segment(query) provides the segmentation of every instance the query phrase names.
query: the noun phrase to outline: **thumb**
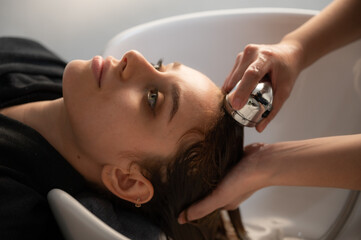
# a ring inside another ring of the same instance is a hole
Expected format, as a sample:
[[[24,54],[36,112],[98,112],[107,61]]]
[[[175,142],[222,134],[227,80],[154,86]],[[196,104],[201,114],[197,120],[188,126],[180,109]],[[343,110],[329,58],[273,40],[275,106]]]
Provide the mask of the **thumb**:
[[[239,205],[250,197],[252,196],[252,194],[256,191],[252,191],[250,192],[249,192],[241,196],[232,202],[228,204],[225,206],[224,207],[225,210],[233,210],[240,206]]]
[[[218,191],[213,191],[212,193],[203,199],[187,208],[186,210],[182,211],[178,218],[178,223],[183,224],[187,222],[199,219],[211,213],[219,208],[223,207],[222,203],[220,196],[217,192]]]
[[[236,189],[242,189],[239,185],[242,181],[242,175],[239,170],[244,168],[242,161],[232,169],[213,192],[205,198],[194,204],[180,214],[177,221],[181,224],[201,218],[224,206],[229,205],[228,207],[234,207],[237,201],[239,202],[245,199],[251,195],[247,195],[247,194],[239,199],[238,195],[241,193]],[[261,143],[255,143],[245,147],[245,157],[255,152],[260,150],[265,144]],[[236,188],[232,187],[235,183],[238,185]]]

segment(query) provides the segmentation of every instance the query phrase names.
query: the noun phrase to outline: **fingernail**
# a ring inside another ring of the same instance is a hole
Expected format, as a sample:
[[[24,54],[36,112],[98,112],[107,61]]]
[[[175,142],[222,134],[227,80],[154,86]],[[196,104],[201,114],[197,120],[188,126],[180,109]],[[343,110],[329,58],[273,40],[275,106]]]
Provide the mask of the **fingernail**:
[[[231,104],[233,108],[238,109],[242,106],[240,106],[241,104],[241,99],[237,97],[234,97],[232,101],[234,103]]]
[[[267,125],[267,124],[261,122],[257,127],[256,129],[259,133],[263,132],[263,131]]]
[[[185,224],[186,222],[184,214],[184,212],[183,212],[179,215],[178,219],[178,223],[181,224]]]

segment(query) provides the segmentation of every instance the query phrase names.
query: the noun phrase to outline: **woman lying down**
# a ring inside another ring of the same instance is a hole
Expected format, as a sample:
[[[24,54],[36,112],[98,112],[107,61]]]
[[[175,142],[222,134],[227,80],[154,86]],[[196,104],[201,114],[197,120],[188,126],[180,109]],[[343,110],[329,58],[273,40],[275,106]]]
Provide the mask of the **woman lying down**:
[[[85,192],[94,192],[109,199],[115,205],[141,215],[150,220],[170,239],[246,239],[239,212],[229,211],[230,222],[225,221],[224,215],[218,210],[196,222],[180,225],[177,221],[178,214],[188,206],[211,192],[230,169],[243,157],[243,128],[224,112],[222,101],[224,97],[221,91],[209,78],[197,71],[178,63],[152,65],[139,52],[129,51],[120,59],[95,57],[88,61],[76,60],[66,64],[55,55],[39,44],[30,40],[13,38],[0,38],[0,146],[2,154],[0,158],[0,214],[1,218],[0,231],[1,239],[62,239],[47,202],[46,195],[52,188],[60,188],[75,197]]]

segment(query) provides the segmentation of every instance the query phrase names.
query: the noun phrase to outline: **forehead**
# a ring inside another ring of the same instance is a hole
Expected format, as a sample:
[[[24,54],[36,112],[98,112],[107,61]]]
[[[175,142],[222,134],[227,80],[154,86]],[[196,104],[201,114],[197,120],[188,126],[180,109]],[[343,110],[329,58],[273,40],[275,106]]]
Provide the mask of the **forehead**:
[[[184,91],[184,101],[190,101],[190,107],[197,108],[201,113],[211,111],[218,110],[220,102],[222,101],[222,95],[221,91],[207,76],[196,70],[181,64],[178,68],[179,69],[178,74],[179,78],[181,78],[183,83],[182,88]]]
[[[221,94],[220,90],[207,76],[200,72],[194,69],[179,63],[174,63],[173,67],[168,71],[172,74],[177,78],[176,81],[181,84],[181,87],[187,92],[195,92],[202,95],[199,96],[200,100],[207,95],[216,93]]]
[[[197,129],[203,131],[205,131],[213,121],[219,113],[223,97],[221,91],[210,79],[200,72],[186,66],[182,65],[172,70],[174,73],[173,80],[177,82],[181,90],[180,93],[179,110],[167,132],[168,136],[177,135],[177,140],[186,133],[193,129]]]

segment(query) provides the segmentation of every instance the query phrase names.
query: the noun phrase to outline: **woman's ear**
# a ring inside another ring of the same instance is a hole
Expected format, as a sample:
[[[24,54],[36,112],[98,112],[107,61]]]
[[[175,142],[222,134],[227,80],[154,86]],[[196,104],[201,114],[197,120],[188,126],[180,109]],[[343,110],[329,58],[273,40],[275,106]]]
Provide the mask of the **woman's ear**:
[[[105,185],[107,189],[120,198],[136,204],[143,204],[147,202],[152,199],[154,192],[153,186],[149,180],[142,175],[139,165],[133,162],[130,167],[124,168],[120,166],[110,165],[106,165],[103,167],[101,176],[103,184]]]

